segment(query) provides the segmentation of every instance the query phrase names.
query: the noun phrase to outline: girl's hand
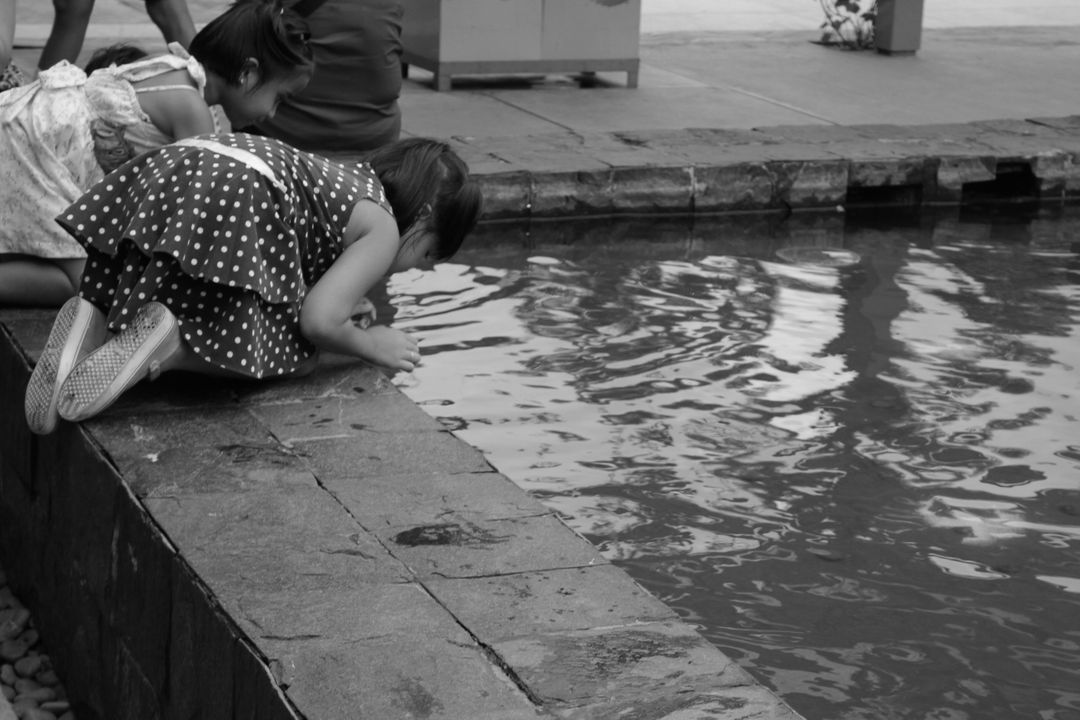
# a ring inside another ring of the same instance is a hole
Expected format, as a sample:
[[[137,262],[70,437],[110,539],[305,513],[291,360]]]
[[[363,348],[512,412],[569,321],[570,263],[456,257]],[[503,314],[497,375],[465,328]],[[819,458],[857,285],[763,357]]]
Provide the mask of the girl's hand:
[[[354,307],[350,318],[355,325],[361,329],[367,329],[373,324],[377,317],[375,305],[365,297],[360,299]]]
[[[371,352],[367,355],[367,359],[377,364],[393,369],[408,371],[413,371],[420,360],[419,346],[414,337],[402,331],[385,326],[373,326],[366,330],[372,342]]]

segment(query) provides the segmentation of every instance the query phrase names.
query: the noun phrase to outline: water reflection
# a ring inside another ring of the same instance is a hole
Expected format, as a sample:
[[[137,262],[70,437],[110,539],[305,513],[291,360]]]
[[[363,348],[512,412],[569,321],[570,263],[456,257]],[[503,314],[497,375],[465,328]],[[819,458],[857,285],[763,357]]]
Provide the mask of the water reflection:
[[[824,216],[748,225],[727,221],[606,224],[529,233],[517,227],[492,228],[453,264],[396,279],[397,323],[422,337],[426,360],[413,375],[399,379],[405,390],[518,483],[544,500],[605,553],[810,718],[1063,718],[1080,714],[1080,430],[1076,398],[1080,389],[1078,264],[1073,247],[1080,216],[1064,211],[1018,222],[992,224],[945,216],[881,228]]]

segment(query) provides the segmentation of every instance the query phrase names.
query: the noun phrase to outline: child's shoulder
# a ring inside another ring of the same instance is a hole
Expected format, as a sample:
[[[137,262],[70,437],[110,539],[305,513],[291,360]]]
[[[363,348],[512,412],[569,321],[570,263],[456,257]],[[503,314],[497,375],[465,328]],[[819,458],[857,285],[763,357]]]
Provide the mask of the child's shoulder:
[[[172,84],[185,84],[202,91],[206,83],[206,75],[201,63],[178,48],[173,48],[170,52],[149,57],[123,65],[107,68],[97,72],[107,72],[136,86],[146,86]]]

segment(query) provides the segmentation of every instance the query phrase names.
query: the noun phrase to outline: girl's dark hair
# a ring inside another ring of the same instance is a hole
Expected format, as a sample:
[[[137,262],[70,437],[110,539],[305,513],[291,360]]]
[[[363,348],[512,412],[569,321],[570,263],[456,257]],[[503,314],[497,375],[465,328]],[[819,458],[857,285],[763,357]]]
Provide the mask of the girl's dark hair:
[[[383,186],[390,204],[394,211],[399,232],[403,235],[415,223],[427,217],[428,228],[436,234],[435,257],[440,261],[449,259],[456,253],[465,238],[476,226],[482,210],[482,194],[478,184],[470,175],[466,163],[444,142],[426,138],[408,138],[385,145],[366,155],[364,159],[373,169]]]
[[[119,43],[96,50],[87,61],[84,71],[89,74],[96,70],[116,65],[124,65],[147,57],[148,53],[141,48],[125,43]]]
[[[212,20],[197,33],[187,49],[207,70],[220,76],[233,85],[239,84],[248,58],[255,58],[259,63],[260,85],[273,79],[288,77],[299,71],[312,71],[314,67],[312,51],[308,43],[309,33],[307,24],[298,14],[282,5],[281,0],[236,0],[226,11]]]

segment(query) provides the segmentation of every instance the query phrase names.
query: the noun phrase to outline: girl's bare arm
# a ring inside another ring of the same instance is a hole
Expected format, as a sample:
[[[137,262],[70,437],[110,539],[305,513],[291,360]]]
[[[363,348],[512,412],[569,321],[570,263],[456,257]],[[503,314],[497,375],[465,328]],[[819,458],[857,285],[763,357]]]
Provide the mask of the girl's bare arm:
[[[319,348],[331,352],[359,357],[376,364],[395,369],[412,370],[419,359],[418,343],[407,333],[384,326],[374,325],[362,330],[352,319],[356,307],[390,269],[399,250],[400,240],[394,218],[373,202],[364,199],[354,208],[346,234],[347,246],[342,254],[310,290],[303,304],[300,315],[301,333]]]

